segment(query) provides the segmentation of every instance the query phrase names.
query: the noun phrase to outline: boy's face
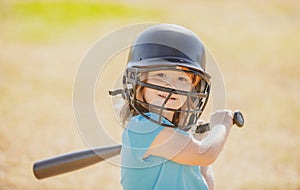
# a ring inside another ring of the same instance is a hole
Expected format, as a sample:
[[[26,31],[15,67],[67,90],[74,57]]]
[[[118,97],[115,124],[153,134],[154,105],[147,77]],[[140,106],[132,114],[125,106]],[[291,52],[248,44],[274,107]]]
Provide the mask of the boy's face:
[[[190,92],[192,89],[192,80],[186,73],[178,71],[164,70],[160,71],[156,71],[150,72],[148,74],[147,83],[169,88],[177,90],[186,91]],[[145,99],[147,103],[152,104],[158,106],[162,106],[167,97],[168,97],[169,93],[149,88],[145,88],[144,91],[144,99]],[[165,107],[174,109],[178,109],[181,108],[186,101],[187,100],[187,96],[175,94],[172,94],[170,98],[168,100],[165,106]]]

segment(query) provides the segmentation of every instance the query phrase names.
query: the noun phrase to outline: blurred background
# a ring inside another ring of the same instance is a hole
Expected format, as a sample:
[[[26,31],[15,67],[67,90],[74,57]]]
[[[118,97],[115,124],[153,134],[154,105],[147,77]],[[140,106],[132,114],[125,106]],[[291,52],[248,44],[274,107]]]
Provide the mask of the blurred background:
[[[127,25],[145,22],[158,22],[179,24],[189,28],[199,35],[213,53],[223,74],[226,90],[227,109],[241,109],[246,119],[246,123],[243,129],[234,128],[222,154],[214,164],[216,183],[216,189],[240,190],[253,189],[300,189],[300,143],[298,121],[300,114],[299,62],[300,38],[300,2],[296,0],[240,1],[229,1],[219,0],[210,2],[197,0],[185,1],[173,0],[159,1],[117,0],[109,1],[59,0],[55,1],[37,0],[0,0],[0,172],[0,189],[120,189],[120,168],[105,162],[74,172],[42,180],[35,179],[32,172],[32,166],[35,161],[61,154],[87,148],[74,122],[72,99],[73,82],[82,58],[88,49],[98,39],[116,29]]]

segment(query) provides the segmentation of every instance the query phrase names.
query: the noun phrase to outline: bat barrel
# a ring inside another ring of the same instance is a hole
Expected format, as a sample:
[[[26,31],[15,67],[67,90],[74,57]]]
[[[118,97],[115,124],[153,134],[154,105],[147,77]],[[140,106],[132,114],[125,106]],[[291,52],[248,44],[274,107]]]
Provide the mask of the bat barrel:
[[[66,154],[43,160],[34,163],[33,168],[33,172],[35,176],[37,179],[41,179],[68,172],[82,168],[102,161],[106,159],[114,156],[119,154],[121,149],[121,145],[115,145],[117,146],[104,147],[86,150]]]

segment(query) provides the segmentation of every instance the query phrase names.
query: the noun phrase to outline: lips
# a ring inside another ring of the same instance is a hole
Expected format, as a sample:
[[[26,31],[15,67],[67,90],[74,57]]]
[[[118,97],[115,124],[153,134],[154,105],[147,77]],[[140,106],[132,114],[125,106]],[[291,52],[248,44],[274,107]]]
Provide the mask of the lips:
[[[168,94],[158,94],[159,97],[166,99],[168,96]],[[170,100],[177,100],[177,98],[171,96],[169,99]]]

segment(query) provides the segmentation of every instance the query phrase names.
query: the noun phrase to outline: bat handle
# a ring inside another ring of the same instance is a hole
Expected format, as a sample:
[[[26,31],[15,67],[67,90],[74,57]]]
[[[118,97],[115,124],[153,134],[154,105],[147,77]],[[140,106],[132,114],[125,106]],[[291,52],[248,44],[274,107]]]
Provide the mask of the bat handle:
[[[239,127],[243,127],[244,125],[244,118],[241,112],[237,110],[234,113],[233,120],[233,124],[237,125]],[[210,125],[209,123],[205,123],[205,124],[198,125],[195,130],[196,133],[203,133],[209,130],[210,130]]]
[[[233,124],[237,125],[239,127],[243,127],[244,125],[244,118],[242,114],[239,110],[236,110],[234,113],[233,120]]]

